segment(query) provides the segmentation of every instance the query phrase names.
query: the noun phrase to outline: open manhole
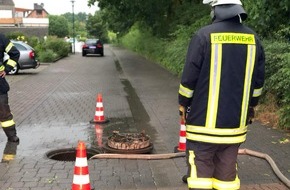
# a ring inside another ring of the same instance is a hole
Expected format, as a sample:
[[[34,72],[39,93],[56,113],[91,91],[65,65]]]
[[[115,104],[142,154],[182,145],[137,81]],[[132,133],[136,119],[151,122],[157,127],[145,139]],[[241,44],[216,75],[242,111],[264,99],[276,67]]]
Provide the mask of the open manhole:
[[[75,161],[76,159],[76,149],[74,148],[67,148],[65,149],[59,149],[50,151],[46,153],[47,158],[54,160],[61,161]],[[87,158],[88,160],[95,155],[101,153],[101,151],[94,149],[89,149],[91,148],[87,149],[86,150],[87,154]]]

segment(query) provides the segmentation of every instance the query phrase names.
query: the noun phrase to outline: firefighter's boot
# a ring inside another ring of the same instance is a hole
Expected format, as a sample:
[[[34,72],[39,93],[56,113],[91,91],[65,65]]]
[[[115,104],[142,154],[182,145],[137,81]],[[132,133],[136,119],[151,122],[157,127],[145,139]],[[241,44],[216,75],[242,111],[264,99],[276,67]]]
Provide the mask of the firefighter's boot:
[[[18,144],[19,140],[19,139],[16,134],[16,130],[15,125],[8,127],[4,127],[3,129],[7,137],[9,142],[17,142]]]
[[[6,144],[3,154],[2,160],[1,162],[3,163],[8,162],[12,160],[14,160],[15,156],[16,156],[17,148],[17,147],[19,143],[15,142],[9,142],[9,140]]]
[[[184,175],[182,178],[182,180],[184,183],[188,183],[187,180],[187,179],[189,176],[188,175]]]

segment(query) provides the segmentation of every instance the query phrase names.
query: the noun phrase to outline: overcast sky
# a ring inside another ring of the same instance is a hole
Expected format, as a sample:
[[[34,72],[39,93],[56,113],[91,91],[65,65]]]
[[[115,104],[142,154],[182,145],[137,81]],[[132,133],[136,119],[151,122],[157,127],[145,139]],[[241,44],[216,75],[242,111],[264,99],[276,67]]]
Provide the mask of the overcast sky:
[[[72,4],[71,0],[13,0],[16,8],[24,8],[33,9],[35,3],[41,4],[42,3],[44,4],[44,8],[49,14],[54,15],[58,15],[63,14],[68,12],[72,12]],[[97,9],[98,11],[98,7],[96,5],[89,8],[87,5],[88,0],[75,0],[74,5],[74,13],[83,12],[94,14]]]

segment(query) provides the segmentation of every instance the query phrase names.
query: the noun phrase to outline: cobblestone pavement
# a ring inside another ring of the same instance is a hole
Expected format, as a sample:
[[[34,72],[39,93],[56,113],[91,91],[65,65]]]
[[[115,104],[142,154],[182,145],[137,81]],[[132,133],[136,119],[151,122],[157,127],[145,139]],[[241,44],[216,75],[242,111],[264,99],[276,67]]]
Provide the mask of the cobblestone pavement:
[[[4,133],[0,133],[0,159],[9,146],[9,154],[16,153],[15,158],[8,162],[1,161],[0,166],[0,190],[67,190],[71,188],[74,171],[74,161],[59,161],[47,158],[46,154],[50,151],[75,148],[79,140],[85,141],[88,149],[95,149],[101,151],[106,144],[106,139],[115,130],[126,133],[133,133],[145,130],[151,138],[154,145],[153,153],[172,153],[179,140],[179,127],[177,111],[177,91],[179,83],[179,79],[161,67],[133,53],[120,48],[105,46],[105,57],[99,57],[93,56],[83,57],[79,54],[72,55],[57,62],[41,66],[35,70],[24,70],[15,76],[7,76],[11,89],[9,96],[10,105],[15,117],[20,142],[18,146],[7,145]],[[158,190],[184,190],[188,187],[182,183],[181,178],[186,172],[185,157],[171,159],[157,160],[96,159],[88,160],[91,187],[97,190]],[[242,147],[269,154],[275,161],[282,173],[289,179],[290,175],[289,143],[282,143],[289,137],[287,133],[254,123],[250,128],[247,141]],[[287,190],[286,186],[277,178],[266,161],[259,158],[242,155],[238,159],[239,169],[239,174],[242,184],[241,189],[266,190],[270,189]],[[109,123],[98,125],[89,123],[94,117],[97,93],[102,93],[105,112],[105,117],[109,119]],[[96,134],[97,127],[101,133]]]

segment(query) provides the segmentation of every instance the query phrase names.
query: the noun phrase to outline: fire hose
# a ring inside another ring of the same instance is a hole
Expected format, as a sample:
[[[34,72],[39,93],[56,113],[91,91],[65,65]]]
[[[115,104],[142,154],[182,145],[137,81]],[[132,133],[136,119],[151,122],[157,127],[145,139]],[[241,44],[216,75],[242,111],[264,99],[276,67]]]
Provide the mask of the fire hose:
[[[265,159],[270,165],[272,169],[276,175],[286,186],[290,188],[290,180],[283,175],[272,158],[267,154],[255,151],[248,149],[239,149],[239,154],[244,155],[248,155],[256,157]]]
[[[149,160],[153,160],[168,159],[180,157],[185,157],[186,153],[184,152],[179,152],[175,153],[155,154],[113,154],[107,153],[101,154],[97,154],[91,157],[90,159],[130,159]],[[238,154],[243,155],[247,155],[256,157],[264,159],[269,163],[272,169],[276,175],[286,186],[290,188],[290,180],[284,176],[277,166],[273,159],[267,154],[255,151],[248,149],[239,149],[239,150]]]

